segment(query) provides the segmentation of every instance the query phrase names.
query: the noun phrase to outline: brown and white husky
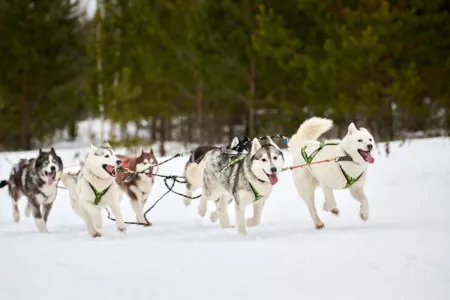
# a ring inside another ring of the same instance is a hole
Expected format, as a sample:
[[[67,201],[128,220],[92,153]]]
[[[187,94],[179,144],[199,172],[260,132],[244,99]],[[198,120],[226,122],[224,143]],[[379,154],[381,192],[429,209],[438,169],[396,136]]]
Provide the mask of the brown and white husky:
[[[120,189],[129,197],[132,207],[136,215],[136,221],[140,223],[146,223],[144,215],[144,207],[151,192],[154,182],[154,178],[158,171],[158,167],[150,167],[158,163],[152,148],[150,151],[145,151],[141,148],[135,156],[116,155],[122,162],[120,167],[129,169],[130,171],[141,172],[138,175],[133,177],[125,182],[120,182],[125,178],[131,175],[123,171],[118,171],[116,178],[116,181],[119,185]],[[148,225],[153,225],[150,221]]]

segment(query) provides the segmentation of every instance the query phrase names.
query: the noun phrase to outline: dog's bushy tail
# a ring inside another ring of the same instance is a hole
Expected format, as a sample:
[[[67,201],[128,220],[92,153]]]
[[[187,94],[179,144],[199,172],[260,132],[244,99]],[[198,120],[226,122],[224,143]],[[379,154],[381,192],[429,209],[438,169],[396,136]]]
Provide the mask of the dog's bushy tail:
[[[1,180],[0,183],[0,188],[2,188],[6,186],[7,184],[8,186],[8,181],[6,180]]]
[[[305,141],[312,140],[317,140],[322,134],[331,129],[333,125],[333,121],[329,119],[317,117],[313,117],[308,119],[301,124],[296,134],[292,136],[289,142],[289,148],[294,149],[301,148]]]

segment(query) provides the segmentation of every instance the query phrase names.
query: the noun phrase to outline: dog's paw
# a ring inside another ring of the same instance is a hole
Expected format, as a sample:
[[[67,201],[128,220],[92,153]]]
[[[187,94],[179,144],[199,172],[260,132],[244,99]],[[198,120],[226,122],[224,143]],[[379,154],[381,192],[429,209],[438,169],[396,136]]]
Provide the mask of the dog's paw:
[[[364,222],[368,220],[369,216],[369,208],[367,207],[368,208],[364,207],[361,207],[360,210],[360,216],[361,220],[365,221]]]
[[[206,206],[200,205],[198,208],[198,214],[202,217],[204,217],[206,213],[207,208]]]
[[[18,214],[13,214],[13,218],[15,223],[18,223],[20,220],[20,215]]]
[[[94,232],[90,235],[94,238],[102,237],[102,234],[101,233],[96,231],[97,232]]]
[[[334,215],[339,216],[339,214],[340,212],[338,208],[334,208],[329,211]]]
[[[224,229],[231,228],[235,228],[235,226],[229,223],[225,224],[221,224],[221,227]]]
[[[212,213],[211,211],[210,218],[211,222],[214,223],[217,221],[218,217],[218,213],[217,211],[213,211]]]
[[[187,207],[191,204],[191,200],[192,199],[188,198],[185,197],[183,201],[184,205]]]
[[[258,225],[258,223],[252,218],[248,219],[247,218],[246,223],[248,227],[253,227]]]
[[[324,228],[325,226],[323,222],[320,222],[315,224],[316,229],[318,229],[319,230]]]
[[[125,233],[126,231],[126,226],[124,225],[120,225],[122,226],[117,226],[117,230],[120,232],[121,232]]]

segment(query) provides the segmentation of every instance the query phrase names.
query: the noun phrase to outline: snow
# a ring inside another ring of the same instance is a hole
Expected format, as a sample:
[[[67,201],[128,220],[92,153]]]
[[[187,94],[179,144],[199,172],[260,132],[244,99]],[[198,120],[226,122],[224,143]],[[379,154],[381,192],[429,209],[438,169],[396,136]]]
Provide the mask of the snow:
[[[169,194],[148,215],[155,226],[148,228],[129,225],[125,236],[117,231],[114,223],[105,218],[102,238],[96,239],[89,237],[81,219],[72,212],[66,190],[60,190],[48,223],[49,234],[37,234],[33,220],[23,217],[25,199],[21,201],[21,222],[13,224],[11,204],[6,188],[1,190],[0,213],[0,300],[43,299],[49,300],[94,299],[153,299],[306,299],[450,299],[450,158],[450,143],[447,139],[435,138],[414,141],[400,148],[393,142],[390,158],[375,155],[376,162],[371,166],[366,190],[371,208],[369,220],[366,224],[359,219],[359,204],[344,190],[335,193],[341,214],[338,218],[321,210],[323,198],[321,190],[316,191],[318,212],[326,227],[321,231],[315,230],[303,201],[297,196],[290,172],[283,173],[266,205],[261,225],[250,229],[247,237],[238,235],[235,229],[221,229],[218,223],[212,224],[208,217],[200,218],[197,213],[198,199],[189,207],[185,209],[180,196]],[[161,167],[160,174],[181,174],[187,158],[178,158]],[[75,149],[58,149],[66,165],[78,162],[73,159]],[[162,180],[158,178],[149,202],[155,201],[165,190]],[[36,152],[4,153],[10,161],[33,156]],[[0,156],[0,176],[6,178],[11,167],[4,157]],[[135,221],[128,199],[123,200],[122,209],[127,220]],[[228,209],[234,224],[233,205]],[[183,192],[185,187],[179,185],[176,190]],[[214,207],[209,203],[209,211]]]

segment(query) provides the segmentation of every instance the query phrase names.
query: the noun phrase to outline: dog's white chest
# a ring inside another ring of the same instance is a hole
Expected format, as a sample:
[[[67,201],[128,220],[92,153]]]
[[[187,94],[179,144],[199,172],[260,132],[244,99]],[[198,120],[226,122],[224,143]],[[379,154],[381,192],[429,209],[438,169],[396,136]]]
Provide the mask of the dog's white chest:
[[[40,190],[40,194],[39,192],[36,196],[36,199],[39,204],[47,204],[53,202],[56,197],[57,188],[56,186],[56,182],[52,185],[45,184]]]

